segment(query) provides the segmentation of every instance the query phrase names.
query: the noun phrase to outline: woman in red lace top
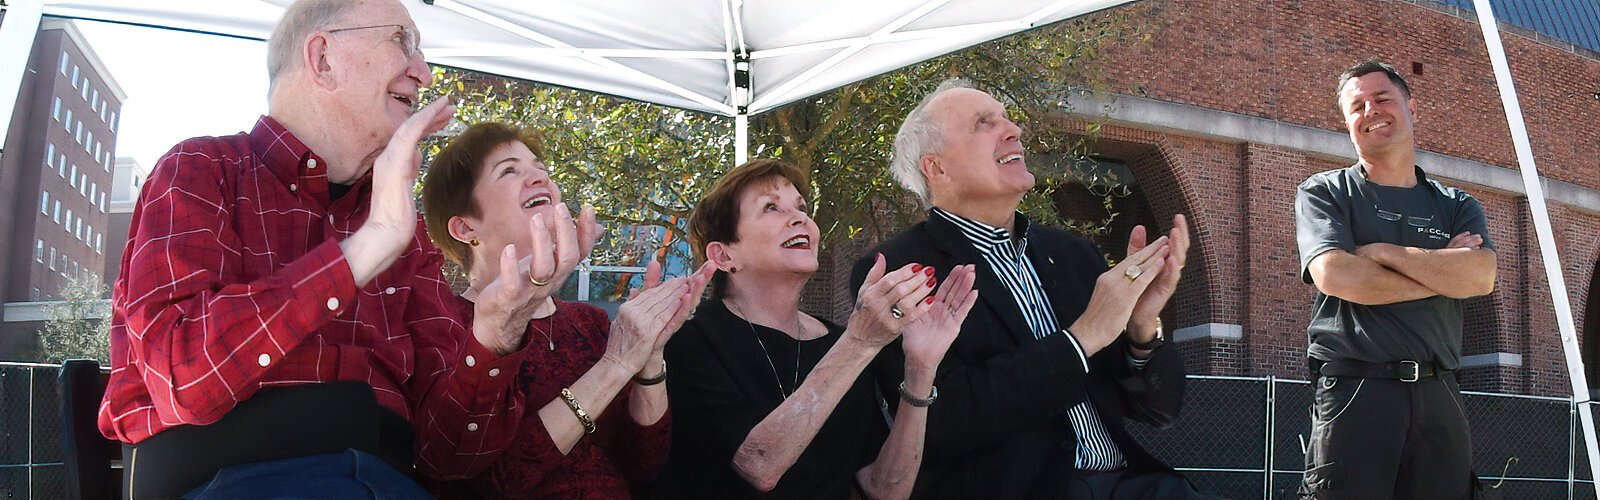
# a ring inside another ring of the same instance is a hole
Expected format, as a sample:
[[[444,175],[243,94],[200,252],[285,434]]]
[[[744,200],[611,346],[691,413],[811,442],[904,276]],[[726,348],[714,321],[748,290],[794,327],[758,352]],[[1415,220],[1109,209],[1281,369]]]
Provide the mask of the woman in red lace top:
[[[518,372],[498,375],[518,377],[515,388],[525,392],[527,403],[541,408],[526,412],[515,440],[490,469],[466,483],[474,493],[493,498],[628,498],[630,490],[654,478],[668,453],[670,437],[662,346],[688,315],[707,280],[704,272],[658,284],[659,268],[653,265],[646,288],[622,306],[615,321],[593,305],[553,300],[530,301],[521,310],[504,313],[529,318],[524,342],[536,348]],[[561,287],[564,273],[588,253],[599,233],[592,207],[585,207],[575,220],[561,200],[561,190],[548,176],[537,137],[515,126],[480,122],[456,137],[433,159],[421,193],[429,235],[446,255],[469,271],[469,288],[462,294],[461,315],[471,322],[475,297],[519,291],[479,287],[507,274],[524,272],[532,287]],[[554,247],[552,253],[533,253],[528,249]]]

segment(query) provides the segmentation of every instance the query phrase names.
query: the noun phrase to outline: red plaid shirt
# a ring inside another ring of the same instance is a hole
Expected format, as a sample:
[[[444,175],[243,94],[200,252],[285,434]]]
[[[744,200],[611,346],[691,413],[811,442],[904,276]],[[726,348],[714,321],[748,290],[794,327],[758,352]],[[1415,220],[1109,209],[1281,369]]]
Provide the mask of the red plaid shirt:
[[[477,343],[457,312],[459,300],[441,274],[442,255],[428,240],[419,218],[416,238],[390,267],[359,289],[338,243],[363,225],[370,208],[370,175],[361,178],[348,194],[329,204],[326,163],[272,118],[262,116],[249,134],[187,139],[162,158],[149,177],[133,216],[120,276],[114,285],[111,336],[112,376],[99,413],[99,426],[105,436],[134,444],[174,426],[211,424],[263,387],[346,380],[363,381],[374,388],[378,402],[410,420],[417,429],[417,462],[422,472],[436,478],[465,477],[484,470],[511,441],[524,408],[522,395],[513,382],[528,349],[501,357]]]

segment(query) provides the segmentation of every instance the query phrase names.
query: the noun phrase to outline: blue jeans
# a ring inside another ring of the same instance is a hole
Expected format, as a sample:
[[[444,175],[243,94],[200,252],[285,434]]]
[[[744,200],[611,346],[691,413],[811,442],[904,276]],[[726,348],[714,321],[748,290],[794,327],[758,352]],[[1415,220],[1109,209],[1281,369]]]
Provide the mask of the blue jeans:
[[[183,498],[199,500],[250,498],[255,499],[313,499],[328,498],[351,499],[426,499],[433,498],[414,481],[375,456],[357,450],[347,450],[343,452],[247,464],[224,468],[208,483],[187,493]]]

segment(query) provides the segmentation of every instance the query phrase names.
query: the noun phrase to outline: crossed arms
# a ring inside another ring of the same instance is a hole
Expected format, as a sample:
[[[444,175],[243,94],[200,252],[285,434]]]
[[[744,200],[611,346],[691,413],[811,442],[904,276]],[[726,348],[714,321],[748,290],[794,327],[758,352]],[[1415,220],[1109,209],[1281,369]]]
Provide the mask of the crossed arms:
[[[1384,243],[1372,243],[1359,246],[1353,254],[1342,250],[1329,250],[1314,258],[1307,268],[1317,288],[1325,294],[1364,305],[1382,305],[1438,296],[1465,298],[1485,295],[1493,291],[1496,273],[1494,250],[1482,248],[1482,235],[1464,232],[1455,236],[1445,248],[1432,250]]]

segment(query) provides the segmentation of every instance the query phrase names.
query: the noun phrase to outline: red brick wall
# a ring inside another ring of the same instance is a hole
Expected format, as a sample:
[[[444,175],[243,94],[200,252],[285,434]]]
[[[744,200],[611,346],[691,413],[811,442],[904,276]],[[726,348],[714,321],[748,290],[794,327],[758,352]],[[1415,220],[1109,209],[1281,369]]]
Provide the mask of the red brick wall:
[[[1336,74],[1359,59],[1378,58],[1391,62],[1409,77],[1420,108],[1417,137],[1421,149],[1498,165],[1515,165],[1515,157],[1478,25],[1452,14],[1402,1],[1310,1],[1146,1],[1123,8],[1143,11],[1154,35],[1147,47],[1113,49],[1109,80],[1118,92],[1342,132],[1333,97]],[[1103,130],[1100,153],[1125,161],[1136,174],[1155,220],[1164,222],[1177,211],[1190,214],[1195,243],[1182,287],[1172,307],[1173,329],[1210,323],[1242,325],[1243,340],[1207,339],[1179,345],[1195,374],[1304,376],[1305,324],[1314,289],[1300,281],[1292,209],[1295,187],[1311,173],[1344,166],[1303,152],[1268,145],[1228,143],[1111,125]],[[1463,185],[1483,203],[1499,253],[1497,292],[1468,302],[1463,354],[1510,353],[1523,355],[1523,366],[1471,368],[1461,375],[1467,389],[1554,395],[1569,393],[1563,352],[1526,197]],[[1600,139],[1600,62],[1513,34],[1503,32],[1541,174],[1598,190],[1596,145]],[[1550,211],[1580,331],[1587,292],[1600,242],[1600,215],[1554,204]],[[1422,75],[1412,73],[1414,62],[1422,64]]]

